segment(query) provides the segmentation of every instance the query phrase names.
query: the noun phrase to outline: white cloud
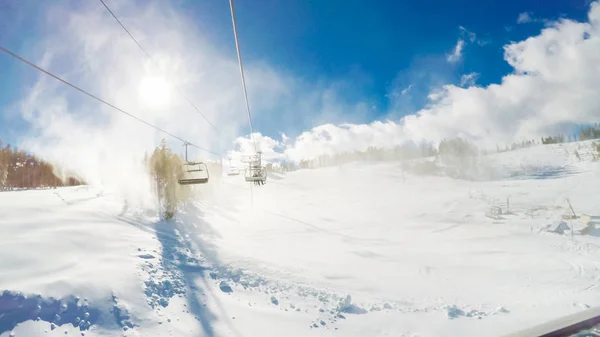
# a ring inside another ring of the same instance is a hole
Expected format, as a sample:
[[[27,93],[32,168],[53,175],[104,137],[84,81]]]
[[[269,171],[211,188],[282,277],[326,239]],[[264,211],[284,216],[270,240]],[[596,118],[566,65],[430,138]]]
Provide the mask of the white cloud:
[[[288,141],[289,139],[289,138],[286,134],[282,132],[281,134],[282,142],[284,143]]]
[[[465,37],[471,42],[475,42],[477,39],[477,37],[475,33],[468,30],[464,27],[463,26],[459,26],[459,30],[461,31],[461,35]]]
[[[460,34],[464,41],[465,41],[465,46],[467,43],[475,43],[480,46],[484,46],[491,42],[490,41],[486,39],[478,38],[477,34],[469,30],[463,26],[459,26]]]
[[[370,124],[334,125],[323,125],[302,133],[292,145],[286,147],[283,153],[291,159],[311,158],[321,154],[364,149],[369,146],[391,147],[408,142],[437,142],[448,137],[462,136],[494,149],[496,143],[507,143],[551,135],[572,124],[595,122],[600,119],[600,99],[596,88],[600,87],[600,34],[600,6],[597,2],[592,4],[589,14],[589,22],[579,22],[564,20],[544,29],[540,34],[505,46],[505,60],[513,67],[514,72],[505,76],[501,82],[484,87],[474,86],[463,88],[453,85],[446,85],[431,93],[429,106],[399,121],[375,122]],[[475,79],[475,74],[468,74],[463,79]]]
[[[296,161],[305,158],[310,158],[325,154],[331,154],[345,152],[351,152],[357,150],[365,150],[370,146],[388,148],[404,144],[408,140],[403,136],[402,128],[399,124],[389,121],[383,122],[377,121],[370,124],[346,124],[338,125],[328,124],[319,126],[304,132],[297,137],[293,145],[286,148],[284,152],[285,156],[291,160]]]
[[[233,158],[239,158],[244,155],[252,154],[258,151],[262,152],[262,158],[268,162],[278,161],[284,158],[282,152],[284,141],[280,142],[270,137],[262,135],[261,133],[255,132],[252,136],[242,137],[238,137],[234,142],[235,149],[228,152],[228,155]],[[281,137],[285,137],[284,133]]]
[[[471,86],[475,84],[477,79],[479,76],[479,74],[474,72],[473,73],[465,74],[464,73],[461,77],[460,84],[461,87],[467,86]]]
[[[523,12],[518,15],[517,22],[519,24],[531,22],[533,20],[529,12]]]
[[[531,37],[523,41],[505,46],[505,59],[514,69],[514,73],[505,76],[500,84],[492,84],[485,88],[478,87],[462,88],[450,85],[444,87],[442,96],[434,105],[404,119],[404,130],[411,139],[439,140],[445,137],[460,135],[484,142],[505,141],[528,139],[554,132],[557,125],[567,125],[571,123],[586,123],[599,120],[600,100],[595,89],[600,85],[600,69],[596,65],[600,63],[600,7],[596,1],[591,7],[588,24],[565,20],[543,30],[540,35]]]
[[[410,85],[401,91],[401,95],[405,95],[409,93],[412,88],[412,84],[410,84]]]
[[[461,60],[462,56],[462,51],[465,44],[465,40],[459,39],[456,44],[452,53],[447,55],[447,61],[450,63],[455,63]]]
[[[553,22],[547,19],[532,16],[532,13],[528,12],[523,12],[518,15],[517,20],[517,24],[534,23],[543,23],[544,25],[548,25],[552,23]]]

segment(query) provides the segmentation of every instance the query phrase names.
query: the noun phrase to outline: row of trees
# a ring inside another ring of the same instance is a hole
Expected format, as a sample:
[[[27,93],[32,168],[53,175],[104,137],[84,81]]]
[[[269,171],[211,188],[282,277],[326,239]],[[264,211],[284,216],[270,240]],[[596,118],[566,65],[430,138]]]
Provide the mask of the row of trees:
[[[528,141],[516,142],[513,143],[509,146],[507,145],[502,148],[498,145],[495,147],[497,147],[497,151],[498,153],[511,151],[519,149],[526,148],[537,145],[538,144],[534,141],[536,140],[526,140]]]
[[[332,155],[322,155],[312,159],[302,159],[297,165],[290,162],[283,162],[276,166],[272,166],[268,169],[287,172],[298,169],[317,168],[335,166],[357,161],[370,162],[404,160],[428,157],[435,157],[442,153],[450,153],[463,150],[470,153],[487,154],[487,151],[477,149],[475,146],[459,138],[456,138],[442,141],[437,148],[429,144],[423,144],[420,146],[399,146],[389,149],[370,147],[363,151],[345,152]],[[568,138],[561,134],[541,138],[541,144],[549,144],[563,143],[566,141],[581,141],[593,139],[600,139],[600,125],[597,123],[592,126],[581,128],[579,134],[573,135]],[[532,139],[514,143],[502,147],[498,144],[496,147],[497,152],[505,152],[533,146],[540,144]]]
[[[567,138],[562,134],[557,135],[548,137],[541,137],[542,144],[554,144],[567,142],[582,141],[596,139],[600,139],[600,124],[596,123],[593,125],[587,126],[580,129],[578,134],[573,134]]]
[[[277,165],[267,164],[267,169],[270,170],[287,172],[299,169],[310,169],[337,166],[357,161],[368,162],[373,162],[394,161],[436,156],[438,152],[436,148],[428,144],[423,144],[420,146],[415,146],[411,145],[399,146],[389,149],[373,147],[373,145],[362,151],[344,152],[331,155],[327,154],[321,155],[313,159],[301,159],[297,165],[291,162],[284,161]]]
[[[600,139],[600,125],[597,123],[595,123],[594,126],[587,127],[580,130],[579,136],[579,140],[584,141],[582,140]]]
[[[439,153],[435,160],[441,164],[447,175],[456,178],[475,179],[488,178],[492,176],[496,173],[494,168],[484,161],[480,161],[479,154],[482,154],[475,145],[466,140],[459,138],[453,138],[441,142],[438,149]],[[591,144],[592,152],[592,157],[594,161],[600,160],[600,142],[596,141]],[[431,172],[437,171],[437,165],[433,162],[424,164],[427,169],[432,168]],[[579,160],[582,160],[577,150],[574,153]],[[423,164],[419,164],[421,169]],[[560,140],[561,138],[553,138]]]
[[[542,144],[556,144],[563,143],[565,142],[565,138],[564,135],[560,134],[559,135],[546,137],[542,137],[541,140]]]
[[[592,155],[593,161],[597,161],[600,160],[600,142],[596,142],[596,141],[592,143],[592,151],[593,149]],[[581,159],[579,155],[576,150],[578,159]]]
[[[80,185],[84,182],[74,177],[69,177],[64,180],[55,175],[55,169],[51,164],[40,159],[24,151],[11,148],[10,144],[4,146],[0,139],[0,191],[20,189],[46,188],[64,186],[71,186]]]
[[[370,162],[393,161],[403,161],[403,170],[421,174],[435,174],[441,170],[445,171],[446,175],[457,178],[472,179],[487,179],[495,174],[493,167],[481,160],[480,155],[484,155],[488,152],[478,149],[473,143],[458,137],[441,141],[437,148],[430,145],[424,145],[420,147],[412,146],[396,147],[392,149],[385,149],[370,147],[366,150],[332,155],[323,155],[311,160],[301,160],[298,167],[303,169],[335,166],[356,161]],[[534,139],[515,143],[502,149],[498,146],[496,151],[501,152],[534,146],[536,143]],[[583,140],[600,135],[600,128],[596,126],[582,129],[579,138]],[[542,137],[542,144],[548,144],[564,142],[564,136]],[[595,151],[594,160],[600,159],[600,141],[592,145]],[[282,163],[283,170],[292,171],[296,167],[288,163]],[[406,160],[424,158],[424,160],[410,161]]]
[[[310,169],[337,166],[353,162],[370,162],[403,161],[421,158],[440,158],[444,161],[455,167],[460,166],[455,164],[462,164],[464,160],[456,158],[474,157],[481,153],[479,149],[469,142],[461,138],[457,138],[449,140],[443,140],[437,148],[430,144],[397,146],[391,149],[373,147],[369,147],[363,151],[345,152],[332,155],[322,155],[310,160],[306,159],[300,161],[297,165],[291,162],[282,162],[277,165],[267,164],[267,170],[288,172],[300,169]],[[408,170],[415,170],[425,172],[433,172],[433,166],[428,162],[413,163],[414,167],[404,166]]]

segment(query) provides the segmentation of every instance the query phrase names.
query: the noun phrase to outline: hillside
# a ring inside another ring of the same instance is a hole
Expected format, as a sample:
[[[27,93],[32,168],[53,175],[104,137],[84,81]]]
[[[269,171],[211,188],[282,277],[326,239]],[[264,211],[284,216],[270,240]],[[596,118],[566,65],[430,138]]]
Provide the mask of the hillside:
[[[400,162],[377,164],[347,164],[336,167],[270,175],[267,185],[257,188],[244,182],[242,176],[224,176],[218,185],[199,189],[198,198],[186,206],[173,223],[160,222],[153,211],[129,207],[117,194],[88,187],[72,187],[38,191],[0,192],[0,257],[0,292],[0,336],[32,336],[77,335],[94,336],[423,336],[459,335],[463,336],[502,335],[599,304],[600,238],[592,234],[549,232],[570,212],[567,197],[577,213],[591,215],[591,222],[600,217],[600,209],[595,198],[600,181],[600,164],[592,161],[590,142],[539,146],[486,156],[479,160],[495,173],[486,179],[469,180],[404,172]],[[501,208],[503,213],[495,218],[488,217],[492,205]],[[578,220],[564,220],[579,230]]]

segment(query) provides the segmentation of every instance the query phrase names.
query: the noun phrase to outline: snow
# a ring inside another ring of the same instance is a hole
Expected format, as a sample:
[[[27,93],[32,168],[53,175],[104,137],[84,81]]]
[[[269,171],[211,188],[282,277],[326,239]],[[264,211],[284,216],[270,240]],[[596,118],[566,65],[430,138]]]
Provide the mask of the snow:
[[[154,212],[128,205],[115,193],[90,187],[80,187],[0,193],[0,336],[56,336],[60,335],[111,336],[390,336],[491,335],[504,335],[600,304],[600,240],[593,231],[583,232],[576,220],[563,217],[571,213],[567,198],[578,215],[587,214],[593,226],[600,216],[596,197],[600,180],[600,165],[592,161],[589,142],[534,147],[486,156],[479,161],[487,174],[464,180],[403,172],[401,162],[376,164],[356,163],[336,167],[270,175],[267,185],[258,187],[245,183],[242,176],[224,176],[212,186],[198,187],[198,198],[187,204],[172,222],[160,221]],[[491,206],[503,210],[495,219],[485,216]],[[560,224],[568,227],[562,234],[551,232]]]

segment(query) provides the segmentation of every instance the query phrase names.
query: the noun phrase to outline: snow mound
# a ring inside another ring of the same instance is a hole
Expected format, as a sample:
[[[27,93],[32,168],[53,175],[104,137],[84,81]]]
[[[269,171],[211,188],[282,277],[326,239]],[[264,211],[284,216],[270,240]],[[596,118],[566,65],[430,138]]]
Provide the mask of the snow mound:
[[[342,313],[357,314],[366,314],[367,312],[366,310],[360,307],[353,304],[352,305],[352,300],[350,295],[346,295],[340,302],[338,306],[338,311]]]

